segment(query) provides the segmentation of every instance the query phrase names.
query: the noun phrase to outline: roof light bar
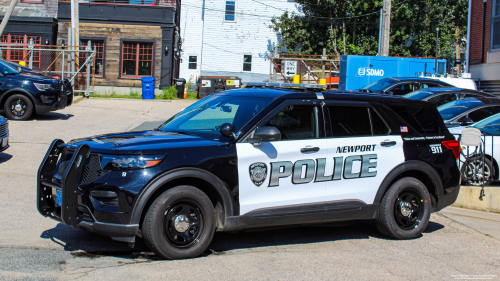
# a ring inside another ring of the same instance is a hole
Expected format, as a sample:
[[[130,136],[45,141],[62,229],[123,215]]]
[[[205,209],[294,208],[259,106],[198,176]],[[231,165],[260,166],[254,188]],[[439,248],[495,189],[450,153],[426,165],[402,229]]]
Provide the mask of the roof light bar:
[[[258,82],[246,82],[242,84],[248,87],[267,87],[286,88],[290,88],[309,89],[325,89],[327,85],[309,84],[304,84],[284,83],[278,83]]]

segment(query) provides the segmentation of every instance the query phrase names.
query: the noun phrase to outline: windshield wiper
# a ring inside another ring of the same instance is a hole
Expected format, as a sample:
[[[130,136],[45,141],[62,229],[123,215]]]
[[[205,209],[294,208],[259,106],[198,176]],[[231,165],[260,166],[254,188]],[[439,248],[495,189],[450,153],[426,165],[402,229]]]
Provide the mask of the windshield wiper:
[[[199,136],[199,134],[194,133],[190,132],[180,131],[165,131],[167,132],[181,134],[188,135],[192,135]]]

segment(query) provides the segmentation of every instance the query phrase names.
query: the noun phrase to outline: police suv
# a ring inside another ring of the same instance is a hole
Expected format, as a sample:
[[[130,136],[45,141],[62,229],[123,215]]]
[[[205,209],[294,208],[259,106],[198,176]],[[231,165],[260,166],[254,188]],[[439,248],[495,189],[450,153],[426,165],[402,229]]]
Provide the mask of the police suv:
[[[378,228],[384,235],[396,239],[410,239],[419,237],[428,224],[430,214],[452,204],[458,196],[460,175],[457,165],[460,145],[448,131],[435,107],[430,103],[383,95],[326,91],[313,85],[282,84],[254,83],[243,89],[226,91],[205,98],[178,113],[154,130],[103,135],[69,141],[54,140],[38,170],[37,205],[41,214],[66,224],[134,245],[137,236],[142,237],[150,249],[160,256],[170,259],[197,257],[209,246],[215,231],[234,231],[252,228],[352,220],[374,219]]]

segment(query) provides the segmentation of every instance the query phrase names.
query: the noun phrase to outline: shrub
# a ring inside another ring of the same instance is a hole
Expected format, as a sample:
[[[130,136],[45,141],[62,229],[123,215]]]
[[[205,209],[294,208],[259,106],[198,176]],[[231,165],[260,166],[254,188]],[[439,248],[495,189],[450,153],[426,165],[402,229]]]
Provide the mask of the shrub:
[[[163,87],[162,92],[159,97],[161,99],[171,100],[175,98],[176,98],[177,94],[177,90],[175,86],[169,86],[171,87],[164,88]]]

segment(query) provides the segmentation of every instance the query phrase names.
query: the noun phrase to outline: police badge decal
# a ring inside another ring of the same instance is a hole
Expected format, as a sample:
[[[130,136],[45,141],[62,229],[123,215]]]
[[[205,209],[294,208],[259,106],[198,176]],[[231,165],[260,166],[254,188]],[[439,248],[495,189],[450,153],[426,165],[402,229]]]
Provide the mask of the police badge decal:
[[[263,183],[267,176],[267,166],[266,164],[261,162],[257,162],[250,165],[249,169],[250,177],[253,182],[256,186],[260,186]]]

